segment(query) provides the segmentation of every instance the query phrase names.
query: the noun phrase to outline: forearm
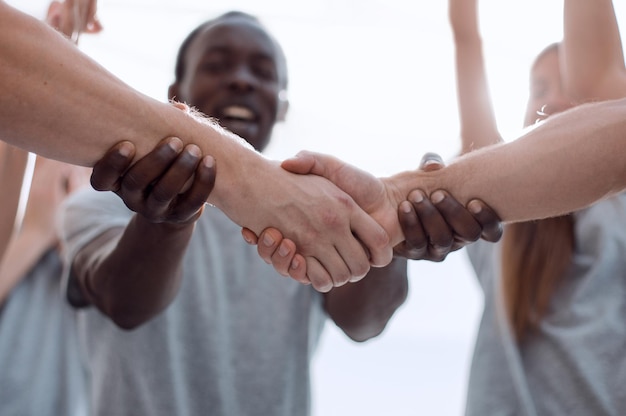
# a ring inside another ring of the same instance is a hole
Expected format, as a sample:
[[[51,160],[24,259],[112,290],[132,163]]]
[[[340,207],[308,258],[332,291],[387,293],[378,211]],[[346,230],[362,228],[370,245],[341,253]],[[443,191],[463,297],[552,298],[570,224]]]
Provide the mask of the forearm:
[[[463,154],[501,141],[497,126],[489,92],[484,61],[482,40],[479,33],[477,4],[475,0],[450,0],[450,7],[451,23],[454,36],[456,81],[457,87],[457,99]]]
[[[0,97],[0,134],[17,145],[49,157],[75,164],[92,165],[113,145],[123,140],[131,140],[137,148],[136,158],[142,157],[164,137],[177,136],[184,142],[197,144],[205,155],[213,155],[219,170],[209,201],[227,214],[231,220],[258,233],[270,226],[276,227],[303,247],[306,253],[321,259],[326,268],[328,259],[338,264],[331,245],[356,247],[357,242],[350,232],[354,224],[347,221],[364,215],[357,212],[357,206],[346,201],[346,194],[338,193],[322,181],[288,173],[256,152],[241,139],[206,121],[201,122],[173,106],[149,98],[130,88],[87,57],[60,35],[40,22],[0,2],[0,25],[4,33],[0,40],[0,86],[4,92]],[[362,220],[358,228],[375,237],[366,244],[371,252],[385,261],[391,251],[386,244],[382,230],[370,231],[376,225]],[[344,227],[336,227],[340,221]]]
[[[44,253],[52,247],[49,239],[44,238],[35,230],[31,230],[25,229],[16,234],[9,244],[5,252],[0,261],[0,304],[4,303],[9,294],[34,266]]]
[[[91,166],[113,145],[123,140],[131,140],[137,148],[136,158],[143,156],[161,139],[171,136],[180,137],[185,143],[194,142],[207,154],[213,155],[221,166],[214,194],[219,202],[220,189],[229,187],[235,179],[230,177],[230,173],[240,163],[252,163],[248,160],[261,158],[240,140],[207,122],[202,123],[168,104],[159,102],[132,89],[81,52],[61,35],[41,22],[16,10],[0,1],[0,24],[4,33],[0,40],[0,83],[3,93],[0,97],[0,115],[1,137],[11,143],[44,156],[75,164]],[[221,186],[221,182],[227,182],[226,178],[230,179],[228,184]]]
[[[131,329],[144,323],[158,314],[170,304],[177,294],[182,278],[181,264],[193,230],[193,225],[153,224],[137,215],[131,221],[118,239],[107,235],[108,242],[94,241],[91,246],[101,246],[92,252],[89,247],[80,252],[74,263],[74,270],[83,289],[90,301],[122,328]]]
[[[0,210],[0,259],[1,259],[15,230],[16,216],[20,198],[24,175],[28,157],[28,153],[22,150],[0,142],[0,195],[2,195],[2,207]]]
[[[333,289],[325,295],[325,307],[330,317],[335,323],[340,328],[352,339],[360,342],[365,341],[378,335],[383,331],[390,318],[406,299],[408,291],[407,270],[407,263],[405,259],[395,258],[389,265],[381,268],[372,268],[368,274],[359,282],[347,284]]]
[[[482,200],[494,209],[503,221],[508,222],[536,219],[563,214],[585,207],[602,198],[622,190],[626,187],[626,101],[621,100],[586,105],[555,115],[514,142],[490,147],[461,157],[442,170],[430,172],[405,172],[385,180],[393,191],[397,203],[405,199],[410,190],[420,188],[430,193],[438,189],[446,189],[461,203],[466,204],[470,199],[477,198]]]
[[[612,0],[565,0],[564,5],[564,14],[563,63],[562,67],[563,77],[568,94],[580,101],[593,101],[619,98],[626,94],[626,74],[624,68],[624,59],[620,35]]]

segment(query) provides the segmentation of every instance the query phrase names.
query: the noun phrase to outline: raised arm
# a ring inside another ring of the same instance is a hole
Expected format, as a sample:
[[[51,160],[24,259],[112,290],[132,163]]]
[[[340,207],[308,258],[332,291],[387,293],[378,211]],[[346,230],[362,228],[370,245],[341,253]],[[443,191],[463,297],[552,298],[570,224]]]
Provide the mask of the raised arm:
[[[562,55],[562,72],[568,94],[580,102],[596,101],[626,97],[626,71],[621,39],[612,0],[564,0],[564,33]]]
[[[477,0],[449,0],[449,16],[453,35],[455,50],[455,62],[457,89],[457,101],[461,131],[462,154],[479,148],[496,143],[502,140],[498,131],[488,87],[481,40],[478,23],[478,9]]]

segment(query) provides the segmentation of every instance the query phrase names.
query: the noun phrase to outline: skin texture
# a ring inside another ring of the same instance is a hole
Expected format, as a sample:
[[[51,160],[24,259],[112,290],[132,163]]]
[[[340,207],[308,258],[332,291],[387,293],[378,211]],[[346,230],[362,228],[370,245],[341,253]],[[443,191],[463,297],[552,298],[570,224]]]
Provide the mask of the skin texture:
[[[27,204],[21,223],[16,224],[16,215],[21,194],[29,152],[0,141],[0,192],[3,196],[3,203],[0,212],[0,304],[7,298],[12,290],[35,264],[46,251],[56,246],[57,240],[54,223],[60,202],[72,191],[86,183],[86,169],[38,157],[30,186]],[[100,31],[101,27],[95,15],[96,1],[69,0],[65,2],[54,1],[50,4],[46,19],[47,24],[69,38],[74,37],[76,43],[81,32],[93,34]]]
[[[156,149],[127,170],[116,191],[137,213],[126,227],[110,229],[86,245],[75,257],[72,264],[73,275],[78,282],[87,300],[96,306],[122,328],[133,328],[152,318],[169,305],[177,293],[181,280],[181,262],[191,237],[196,220],[200,217],[205,201],[213,186],[215,179],[214,161],[211,156],[202,157],[198,148],[193,145],[184,146],[178,138],[168,138],[158,145]],[[114,148],[101,165],[97,165],[92,176],[92,182],[102,182],[99,172],[105,170],[104,176],[111,176],[112,166],[118,166],[119,153]],[[186,185],[189,180],[192,185],[187,189]],[[108,156],[115,161],[107,162]]]
[[[380,200],[366,206],[366,210],[382,221],[393,242],[401,241],[401,232],[407,228],[391,222],[393,207],[402,205],[403,195],[409,194],[407,200],[421,200],[428,195],[433,201],[452,196],[470,210],[480,208],[470,200],[477,198],[488,203],[505,222],[516,222],[560,215],[582,208],[624,189],[626,182],[624,163],[625,148],[622,137],[626,101],[621,100],[584,106],[557,116],[528,131],[519,140],[502,145],[488,94],[477,21],[467,21],[466,16],[476,12],[476,1],[455,1],[451,4],[450,18],[458,48],[456,52],[457,65],[463,67],[458,79],[459,102],[464,152],[483,147],[487,148],[455,160],[450,167],[428,173],[418,171],[401,173],[389,178],[377,179],[330,156],[303,152],[298,157],[284,162],[282,167],[298,173],[317,173],[331,179],[354,196],[369,189],[378,189]],[[567,64],[560,69],[557,53],[547,53],[538,60],[531,70],[531,87],[525,122],[530,125],[551,115],[568,109],[572,104],[565,96],[587,97],[583,100],[619,98],[626,83],[621,45],[611,2],[606,0],[598,5],[583,1],[565,2],[565,36],[562,48]],[[284,259],[275,258],[273,263],[284,270]],[[301,273],[302,261],[291,274]],[[560,71],[569,74],[562,83]],[[411,190],[412,184],[423,191]],[[352,176],[350,183],[341,179]],[[399,216],[411,217],[408,212]]]
[[[493,210],[479,200],[471,201],[467,209],[446,192],[441,193],[442,198],[435,204],[420,191],[412,191],[408,200],[400,203],[398,207],[398,219],[405,239],[394,248],[394,255],[414,260],[443,261],[449,253],[457,250],[481,238],[487,241],[496,242],[502,237],[502,229],[499,219]],[[242,229],[242,235],[249,244],[258,244],[258,253],[268,264],[272,264],[279,273],[290,276],[298,281],[306,282],[306,266],[301,255],[297,254],[295,243],[283,237],[278,230],[272,229],[264,230],[259,239],[250,230]],[[444,165],[440,156],[431,153],[424,156],[419,168],[426,172],[441,169]],[[341,186],[350,187],[349,181],[345,179]]]
[[[97,9],[97,0],[74,0],[56,1],[50,2],[47,15],[47,23],[56,30],[71,39],[74,43],[78,43],[81,33],[92,34],[98,34],[102,29],[102,25],[96,15]]]
[[[564,214],[584,207],[626,188],[626,167],[623,162],[626,152],[622,133],[626,127],[626,100],[617,100],[585,105],[554,115],[513,142],[484,148],[460,157],[445,168],[431,172],[413,171],[403,172],[387,178],[375,178],[357,168],[326,155],[304,152],[297,157],[283,162],[283,166],[292,171],[318,174],[339,182],[348,174],[352,177],[348,191],[355,195],[374,189],[381,198],[366,209],[377,218],[387,218],[387,231],[392,237],[392,244],[402,240],[402,233],[398,223],[391,220],[396,208],[413,189],[422,189],[425,194],[435,198],[437,190],[444,189],[463,205],[474,199],[479,199],[491,206],[504,222],[523,221]]]
[[[3,35],[0,39],[0,80],[4,93],[0,98],[0,135],[15,145],[51,158],[80,165],[93,166],[110,147],[127,139],[135,145],[137,159],[145,155],[161,140],[168,137],[178,137],[186,144],[196,143],[203,155],[212,155],[221,168],[208,201],[221,209],[235,222],[258,233],[270,226],[278,228],[301,247],[314,279],[344,282],[362,277],[369,269],[370,264],[387,265],[393,256],[389,238],[381,227],[356,205],[351,197],[322,178],[293,175],[280,168],[279,163],[266,159],[240,138],[205,120],[201,120],[168,104],[156,101],[132,89],[83,54],[53,30],[0,1],[0,24],[3,28]],[[37,114],[37,123],[32,122],[32,114]],[[362,243],[372,258],[367,258]],[[68,62],[72,63],[72,71],[67,70]]]
[[[39,157],[36,163],[27,204],[21,226],[13,235],[4,257],[0,263],[0,304],[4,301],[11,291],[37,262],[45,252],[57,246],[56,218],[62,202],[73,191],[87,184],[87,169]]]
[[[115,190],[137,213],[126,228],[109,230],[83,248],[73,262],[73,274],[88,299],[122,328],[135,328],[160,313],[174,298],[180,284],[182,259],[189,242],[195,220],[200,216],[203,204],[215,178],[216,167],[222,168],[218,161],[212,170],[206,170],[207,182],[200,184],[203,166],[198,163],[199,157],[181,151],[183,144],[179,139],[169,139],[127,170],[134,156],[134,148],[131,142],[124,142],[113,148],[94,169],[91,181],[95,188]],[[283,117],[279,96],[285,84],[280,81],[283,61],[277,54],[275,43],[260,25],[248,19],[224,18],[199,32],[186,51],[184,75],[169,88],[171,94],[209,114],[226,118],[225,124],[242,134],[250,134],[252,144],[260,150],[268,143],[273,125]],[[395,259],[387,267],[370,269],[367,279],[348,285],[343,282],[304,280],[325,293],[325,303],[329,316],[352,340],[363,341],[380,334],[395,311],[405,300],[408,288],[405,259]],[[193,166],[197,166],[191,187],[185,194],[179,194],[194,172]],[[229,119],[229,115],[249,114],[254,116]],[[176,176],[179,180],[169,181]]]
[[[496,144],[459,158],[446,168],[428,173],[417,171],[399,173],[389,178],[382,178],[378,184],[367,174],[327,156],[308,153],[301,154],[298,162],[291,160],[283,162],[284,167],[303,173],[315,172],[332,178],[340,170],[361,178],[363,188],[382,186],[386,199],[367,211],[380,216],[391,217],[392,207],[401,202],[413,187],[422,189],[425,195],[440,196],[438,190],[445,189],[461,203],[466,205],[472,198],[479,198],[492,207],[504,222],[514,222],[545,218],[565,214],[584,207],[626,188],[626,168],[624,163],[626,152],[623,133],[625,127],[626,101],[620,98],[626,93],[622,53],[615,21],[611,1],[593,2],[569,0],[565,3],[565,35],[562,49],[567,63],[561,70],[565,73],[564,86],[568,95],[583,101],[602,99],[613,101],[585,105],[565,111],[528,130],[518,139],[506,144]],[[466,123],[468,129],[475,129],[485,126],[490,130],[481,135],[479,130],[473,130],[472,136],[485,138],[486,144],[497,140],[491,113],[484,113],[488,118],[482,122]],[[545,108],[541,115],[536,115],[536,104],[529,102],[526,123],[531,125],[536,120],[564,109],[569,103],[556,100],[554,106]],[[400,227],[386,225],[387,232],[392,236],[392,243],[399,240]],[[483,107],[490,102],[488,96],[479,94],[476,104]],[[541,89],[535,84],[532,98],[547,101],[540,93]],[[481,69],[477,65],[474,71],[464,75],[481,82],[474,72]],[[477,38],[473,39],[472,49],[477,47]],[[473,7],[470,2],[459,7]],[[544,63],[540,63],[535,69],[540,70]],[[469,27],[459,27],[459,33]],[[469,148],[473,148],[476,143],[469,143]],[[467,88],[480,88],[478,84]],[[546,62],[545,67],[555,68]]]
[[[565,87],[569,95],[579,102],[618,99],[626,96],[626,70],[621,39],[612,0],[601,0],[593,2],[588,2],[581,0],[565,0],[564,5],[564,35],[562,53],[562,57],[564,64],[562,69]]]
[[[0,192],[3,196],[2,208],[0,211],[0,260],[2,259],[15,229],[16,216],[19,203],[22,185],[28,158],[28,153],[22,150],[2,142],[0,142]]]

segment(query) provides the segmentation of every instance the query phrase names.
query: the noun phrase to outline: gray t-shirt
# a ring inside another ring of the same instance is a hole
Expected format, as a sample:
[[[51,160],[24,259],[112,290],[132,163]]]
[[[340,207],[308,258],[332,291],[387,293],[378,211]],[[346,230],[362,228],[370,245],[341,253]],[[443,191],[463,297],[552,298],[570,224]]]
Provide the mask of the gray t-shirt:
[[[49,250],[36,264],[11,292],[0,309],[0,415],[5,416],[35,415],[40,416],[84,416],[87,412],[85,378],[78,353],[79,349],[76,331],[75,312],[65,301],[61,293],[61,282],[62,264],[56,250]]]
[[[505,312],[500,291],[500,245],[480,242],[466,248],[484,292],[485,306],[478,334],[470,373],[466,411],[466,415],[626,415],[626,194],[620,194],[575,214],[576,248],[571,266],[555,294],[536,334],[527,340],[521,348],[514,340]]]
[[[216,208],[207,207],[198,222],[183,264],[183,281],[179,292],[172,304],[160,315],[133,331],[122,331],[94,307],[82,309],[79,314],[79,332],[91,372],[93,415],[195,416],[200,415],[280,415],[289,416],[310,414],[310,360],[317,345],[325,320],[321,295],[311,288],[279,275],[259,258],[255,248],[246,244],[241,237],[240,228]],[[126,224],[133,215],[115,194],[86,190],[68,199],[62,225],[69,260],[86,243],[109,228]]]

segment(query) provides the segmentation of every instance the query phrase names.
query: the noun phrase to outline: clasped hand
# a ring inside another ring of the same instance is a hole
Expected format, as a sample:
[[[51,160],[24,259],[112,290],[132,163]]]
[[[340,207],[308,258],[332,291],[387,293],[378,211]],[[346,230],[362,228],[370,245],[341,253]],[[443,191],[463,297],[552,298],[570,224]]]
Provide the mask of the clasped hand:
[[[502,237],[502,226],[496,213],[480,200],[470,200],[466,208],[446,192],[441,189],[428,196],[418,188],[403,196],[391,179],[381,179],[331,156],[302,151],[297,157],[285,160],[282,164],[283,168],[295,173],[320,175],[330,180],[347,193],[387,231],[394,245],[394,255],[416,260],[443,261],[448,254],[482,238],[487,241],[496,242]],[[294,242],[283,237],[279,230],[271,228],[264,230],[259,238],[245,227],[242,231],[245,240],[252,245],[258,243],[258,253],[267,263],[272,264],[280,274],[291,277],[304,284],[312,283],[316,289],[321,290],[307,275],[306,264],[298,253]],[[427,171],[440,169],[445,165],[438,155],[430,153],[424,156],[420,165],[420,170]]]
[[[330,156],[301,151],[298,156],[284,161],[281,166],[292,173],[319,175],[329,180],[346,193],[388,233],[394,255],[416,260],[443,261],[449,253],[481,238],[490,241],[498,241],[502,233],[500,221],[494,211],[479,200],[473,200],[465,207],[444,191],[437,191],[428,196],[418,189],[407,195],[401,195],[390,178],[381,179]],[[202,212],[203,203],[213,188],[216,169],[210,156],[201,156],[196,148],[185,147],[176,139],[169,138],[165,140],[150,153],[130,167],[134,156],[134,147],[129,141],[114,146],[94,167],[91,180],[94,189],[115,191],[130,208],[154,222],[188,223],[196,221]],[[272,264],[279,273],[305,284],[312,284],[316,290],[324,292],[347,283],[360,280],[365,274],[361,273],[339,279],[330,272],[310,274],[310,261],[297,252],[297,243],[284,237],[280,230],[268,226],[259,237],[247,228],[242,231],[246,242],[258,245],[258,253],[268,263]],[[425,171],[443,168],[443,163],[438,155],[428,154],[423,158],[420,168]],[[363,264],[363,270],[368,270],[370,265]],[[316,262],[314,266],[319,268],[322,262]],[[364,252],[368,254],[364,244]]]

